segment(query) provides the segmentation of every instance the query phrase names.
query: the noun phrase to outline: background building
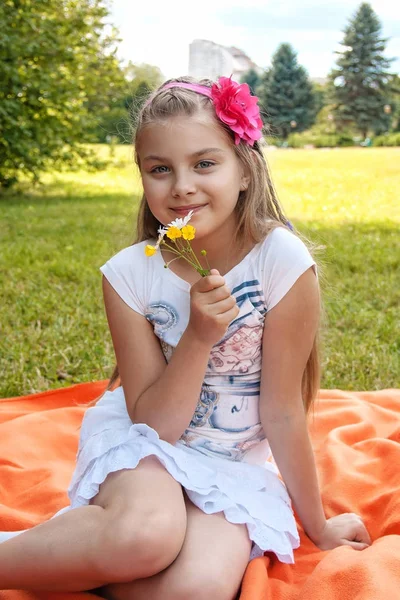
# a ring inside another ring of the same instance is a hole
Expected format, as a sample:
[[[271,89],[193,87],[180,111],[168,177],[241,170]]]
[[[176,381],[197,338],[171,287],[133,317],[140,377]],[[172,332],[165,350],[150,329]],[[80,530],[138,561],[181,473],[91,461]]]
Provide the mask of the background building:
[[[252,68],[261,73],[262,71],[243,51],[235,47],[226,47],[207,40],[196,39],[189,45],[189,75],[198,78],[209,78],[214,80],[220,76],[232,76],[236,80],[240,80],[243,74]]]

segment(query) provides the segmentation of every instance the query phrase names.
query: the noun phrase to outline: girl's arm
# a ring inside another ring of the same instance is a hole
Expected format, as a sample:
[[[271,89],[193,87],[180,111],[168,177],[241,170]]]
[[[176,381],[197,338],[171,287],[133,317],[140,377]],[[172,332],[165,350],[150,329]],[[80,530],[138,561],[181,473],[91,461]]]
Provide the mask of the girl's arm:
[[[342,515],[326,520],[321,499],[313,451],[308,433],[307,420],[303,407],[301,384],[303,374],[317,331],[320,313],[320,302],[318,284],[313,269],[309,268],[299,279],[283,299],[267,313],[264,326],[262,376],[260,398],[260,412],[261,420],[275,460],[291,497],[295,509],[308,536],[321,548],[328,549],[355,539],[354,546],[360,549],[366,545],[358,542],[369,542],[369,537],[360,518],[355,515]]]
[[[173,444],[177,441],[188,426],[195,410],[199,397],[212,346],[223,336],[229,324],[238,315],[238,306],[224,284],[224,279],[214,270],[212,275],[201,279],[191,287],[191,311],[189,323],[176,348],[169,363],[167,364],[151,325],[145,318],[128,307],[115,291],[105,278],[103,278],[103,290],[106,312],[129,415],[134,423],[144,423],[156,430],[161,438]]]

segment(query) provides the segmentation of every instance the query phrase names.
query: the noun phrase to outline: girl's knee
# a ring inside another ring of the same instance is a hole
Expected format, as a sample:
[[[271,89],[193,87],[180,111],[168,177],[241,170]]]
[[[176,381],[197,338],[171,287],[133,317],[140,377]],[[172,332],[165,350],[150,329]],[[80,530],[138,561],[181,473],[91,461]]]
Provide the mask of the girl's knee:
[[[102,550],[99,554],[100,560],[99,566],[107,582],[126,582],[141,578],[149,577],[167,568],[177,557],[183,545],[186,529],[186,515],[181,515],[177,512],[173,514],[161,508],[142,515],[129,511],[125,514],[117,515],[111,513],[106,516],[100,541]]]

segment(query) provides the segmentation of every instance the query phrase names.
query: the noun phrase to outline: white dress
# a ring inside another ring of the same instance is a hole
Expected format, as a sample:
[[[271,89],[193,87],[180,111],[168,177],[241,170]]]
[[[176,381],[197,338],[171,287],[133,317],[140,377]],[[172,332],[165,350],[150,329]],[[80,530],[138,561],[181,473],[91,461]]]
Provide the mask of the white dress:
[[[259,406],[263,324],[266,312],[276,305],[289,290],[302,273],[315,264],[303,242],[288,230],[280,227],[268,235],[264,241],[256,245],[244,259],[224,276],[231,293],[235,296],[240,312],[223,338],[212,348],[199,400],[189,426],[175,445],[160,439],[156,431],[142,423],[132,423],[127,411],[122,387],[105,393],[95,406],[87,409],[82,424],[76,467],[68,492],[71,504],[57,514],[89,503],[109,473],[128,468],[135,468],[142,458],[154,454],[174,478],[182,485],[191,501],[207,514],[223,511],[226,519],[233,523],[246,524],[250,538],[253,542],[251,558],[272,550],[282,562],[293,563],[293,549],[299,546],[299,538],[289,496],[276,467],[260,421]],[[164,266],[161,253],[146,258],[144,251],[147,241],[123,249],[101,267],[101,271],[127,305],[144,316],[152,323],[167,362],[187,325],[189,317],[189,295],[190,285]]]

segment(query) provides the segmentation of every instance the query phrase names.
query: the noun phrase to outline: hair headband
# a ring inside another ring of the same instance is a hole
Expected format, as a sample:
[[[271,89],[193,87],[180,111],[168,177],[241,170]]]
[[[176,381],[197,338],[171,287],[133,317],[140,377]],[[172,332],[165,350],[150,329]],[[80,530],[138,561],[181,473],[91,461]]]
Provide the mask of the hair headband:
[[[191,90],[199,94],[209,97],[212,101],[218,118],[234,132],[236,146],[242,140],[253,147],[254,142],[262,137],[262,122],[258,105],[258,97],[251,95],[249,87],[246,83],[240,84],[227,77],[220,77],[217,82],[210,87],[203,85],[176,81],[168,83],[159,90],[160,91],[174,87],[178,87]],[[146,104],[147,105],[152,101],[151,97]]]

